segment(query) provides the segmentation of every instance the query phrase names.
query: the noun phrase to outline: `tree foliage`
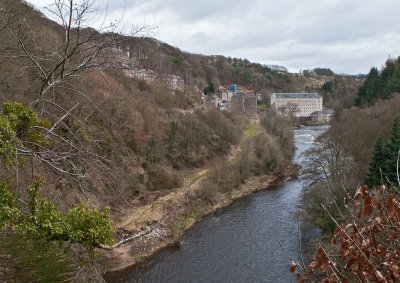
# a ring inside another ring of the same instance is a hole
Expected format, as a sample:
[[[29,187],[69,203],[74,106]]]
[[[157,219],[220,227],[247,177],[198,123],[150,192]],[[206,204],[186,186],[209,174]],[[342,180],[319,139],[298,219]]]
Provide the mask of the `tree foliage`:
[[[369,165],[367,175],[365,182],[369,187],[378,186],[382,184],[398,184],[398,162],[400,147],[400,119],[396,118],[394,122],[391,135],[388,141],[384,145],[381,134],[378,135],[375,147]]]
[[[39,118],[36,113],[32,109],[17,102],[5,102],[2,106],[0,114],[0,154],[2,157],[2,161],[5,166],[12,165],[16,165],[17,154],[25,155],[26,151],[22,147],[33,149],[35,149],[42,146],[44,142],[44,136],[42,133],[42,129],[48,127],[49,125],[48,121]]]
[[[391,97],[394,92],[400,92],[400,67],[399,63],[400,57],[394,60],[390,58],[386,61],[385,65],[380,74],[375,66],[371,69],[364,83],[360,88],[356,97],[355,102],[355,106],[370,105],[374,103],[380,99],[387,99]]]
[[[211,80],[208,80],[208,86],[204,88],[203,93],[204,91],[205,96],[206,95],[210,93],[214,93],[215,91],[214,85]]]
[[[43,182],[36,178],[28,190],[28,201],[25,207],[20,207],[17,202],[18,197],[13,193],[11,182],[0,180],[0,229],[5,230],[16,230],[25,233],[37,234],[52,240],[59,240],[75,242],[91,246],[98,244],[110,244],[113,240],[113,224],[108,219],[109,210],[107,209],[102,212],[87,209],[81,205],[70,210],[66,215],[62,215],[56,207],[50,200],[40,197],[39,191]],[[48,124],[45,120],[39,119],[36,113],[30,108],[19,103],[13,103],[5,102],[0,115],[0,156],[5,169],[10,165],[17,167],[23,166],[22,162],[17,162],[17,155],[29,156],[28,148],[39,148],[43,152],[48,144],[44,140],[45,136],[41,132]]]
[[[398,179],[398,159],[400,148],[400,119],[396,118],[394,122],[392,131],[391,136],[388,142],[386,143],[384,151],[384,155],[385,161],[384,159],[383,169],[384,167],[383,173],[388,182],[394,184],[398,184],[399,180]]]
[[[36,179],[28,189],[29,193],[27,207],[18,206],[16,201],[17,197],[12,191],[12,186],[6,182],[0,182],[0,191],[1,195],[0,204],[0,226],[3,230],[8,229],[23,233],[32,234],[47,238],[49,240],[55,240],[68,241],[85,245],[91,247],[100,244],[113,244],[113,223],[108,219],[109,215],[109,209],[107,208],[102,212],[95,210],[91,210],[82,205],[73,208],[63,215],[50,200],[40,197],[41,180]]]
[[[327,68],[317,68],[313,69],[313,72],[318,75],[327,76],[331,76],[335,75],[333,71],[331,69]]]
[[[333,81],[329,81],[325,82],[321,87],[321,90],[326,93],[331,92],[332,90],[333,85]]]
[[[381,169],[384,164],[384,146],[382,134],[380,133],[377,138],[376,141],[375,147],[372,156],[371,161],[368,168],[367,176],[365,180],[365,184],[369,187],[379,186],[382,182],[381,173]]]

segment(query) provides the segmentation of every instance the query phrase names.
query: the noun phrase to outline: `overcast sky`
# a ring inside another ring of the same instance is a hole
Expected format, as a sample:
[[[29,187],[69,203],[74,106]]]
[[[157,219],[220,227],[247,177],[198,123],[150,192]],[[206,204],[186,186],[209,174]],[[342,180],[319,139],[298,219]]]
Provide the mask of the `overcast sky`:
[[[209,55],[221,55],[248,59],[253,62],[282,65],[288,68],[291,72],[318,67],[331,68],[334,72],[352,74],[367,73],[372,66],[381,67],[388,57],[398,57],[400,53],[400,26],[399,22],[400,0],[248,0],[242,1],[222,0],[108,0],[108,18],[118,18],[124,9],[123,26],[150,26],[154,28],[150,35],[160,40],[188,52]],[[27,0],[40,9],[54,0]]]

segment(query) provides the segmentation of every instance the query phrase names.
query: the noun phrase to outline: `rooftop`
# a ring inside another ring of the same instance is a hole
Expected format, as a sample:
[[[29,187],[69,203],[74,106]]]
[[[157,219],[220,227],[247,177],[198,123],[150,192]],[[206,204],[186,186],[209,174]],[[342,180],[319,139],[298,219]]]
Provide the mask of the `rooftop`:
[[[325,109],[321,111],[316,111],[310,114],[321,114],[321,113],[325,115],[333,115],[334,113],[335,112],[331,109]]]
[[[317,93],[313,93],[301,92],[299,93],[274,93],[277,98],[321,98],[321,96]]]

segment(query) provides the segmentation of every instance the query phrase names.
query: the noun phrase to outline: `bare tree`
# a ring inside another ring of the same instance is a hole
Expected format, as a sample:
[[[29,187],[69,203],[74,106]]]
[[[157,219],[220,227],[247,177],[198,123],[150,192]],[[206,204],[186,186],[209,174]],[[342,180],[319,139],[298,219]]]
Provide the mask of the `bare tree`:
[[[98,14],[93,0],[54,0],[53,4],[46,8],[48,12],[59,25],[47,20],[47,24],[53,24],[52,32],[47,34],[32,33],[27,32],[29,23],[26,18],[16,14],[13,4],[1,7],[0,18],[2,25],[0,29],[1,33],[8,33],[10,40],[6,43],[9,47],[4,49],[9,51],[6,55],[12,60],[23,60],[26,67],[38,78],[32,86],[36,93],[31,102],[31,106],[38,112],[40,117],[47,119],[52,123],[50,127],[41,129],[45,134],[45,138],[52,145],[48,148],[44,148],[40,145],[18,148],[18,154],[32,157],[49,167],[69,182],[73,180],[85,187],[84,180],[89,169],[112,172],[108,169],[108,161],[105,155],[96,150],[99,144],[104,143],[101,136],[86,122],[94,112],[100,111],[104,101],[94,101],[82,85],[88,82],[91,70],[103,70],[107,68],[117,67],[116,61],[111,58],[128,37],[117,33],[119,21],[108,24],[105,17],[101,22],[100,27],[96,30],[90,27],[90,21]],[[132,29],[129,36],[136,36],[144,32],[144,27]],[[86,140],[82,138],[82,128],[86,133]],[[85,116],[79,115],[81,111],[88,112]]]
[[[332,185],[339,188],[346,184],[347,178],[353,164],[352,159],[343,152],[338,143],[333,140],[329,135],[325,134],[318,138],[318,139],[315,147],[307,151],[304,156],[307,156],[305,169],[303,170],[304,178],[312,181],[311,186],[319,183],[323,183],[328,186]]]

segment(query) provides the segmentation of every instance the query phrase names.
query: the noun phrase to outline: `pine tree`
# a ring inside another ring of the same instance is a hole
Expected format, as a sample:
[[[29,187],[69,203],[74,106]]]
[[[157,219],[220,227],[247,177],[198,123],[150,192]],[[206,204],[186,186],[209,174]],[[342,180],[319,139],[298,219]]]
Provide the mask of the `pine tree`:
[[[385,147],[385,157],[384,168],[383,172],[385,177],[393,184],[398,184],[397,175],[397,168],[398,156],[400,148],[400,119],[396,117],[393,127],[391,136]]]
[[[400,57],[396,59],[389,58],[386,62],[384,67],[379,73],[377,68],[371,68],[371,69],[363,85],[359,89],[357,96],[355,100],[355,105],[358,106],[370,105],[374,104],[377,100],[382,99],[388,99],[392,97],[393,93],[400,92]]]
[[[370,71],[364,83],[360,88],[356,98],[355,103],[356,106],[360,106],[366,103],[368,104],[372,104],[377,98],[377,93],[380,88],[380,79],[379,74],[377,68],[373,67]]]
[[[380,170],[384,165],[385,156],[384,155],[384,146],[382,134],[380,133],[377,138],[374,150],[372,154],[372,156],[370,164],[369,164],[367,176],[365,180],[365,184],[369,187],[372,188],[372,187],[381,185],[381,177]]]

